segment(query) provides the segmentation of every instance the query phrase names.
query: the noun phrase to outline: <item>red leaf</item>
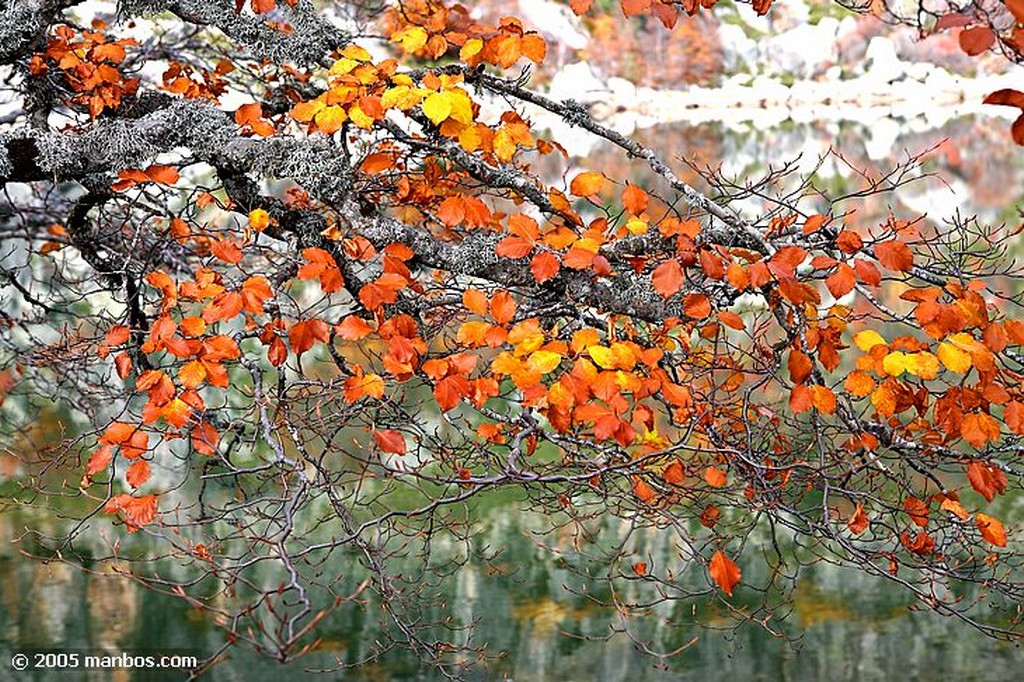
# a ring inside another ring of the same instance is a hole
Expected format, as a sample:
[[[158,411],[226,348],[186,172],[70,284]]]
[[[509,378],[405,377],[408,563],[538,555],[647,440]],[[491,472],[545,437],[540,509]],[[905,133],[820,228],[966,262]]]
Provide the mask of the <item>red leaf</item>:
[[[858,503],[853,514],[847,522],[848,527],[854,535],[860,535],[869,527],[870,522],[865,512],[862,505]]]
[[[668,298],[677,293],[681,287],[684,279],[682,268],[677,260],[673,259],[664,262],[657,267],[652,273],[652,281],[655,291],[665,298]]]
[[[1013,89],[1000,89],[986,96],[983,102],[984,104],[1010,106],[1024,109],[1024,93]],[[1024,5],[1024,0],[1020,0],[1023,7]]]
[[[710,301],[706,295],[697,293],[687,294],[684,298],[684,310],[687,316],[694,319],[703,319],[709,316],[711,312],[711,305]]]
[[[403,434],[394,430],[376,430],[372,433],[378,446],[381,451],[400,455],[405,455],[407,448],[405,438]]]
[[[138,459],[135,463],[130,466],[125,475],[125,479],[132,488],[138,488],[146,482],[151,477],[151,468],[148,462],[142,459]]]
[[[887,268],[891,270],[902,271],[908,271],[912,269],[914,256],[909,247],[904,243],[897,240],[891,240],[875,244],[874,249],[875,257]]]
[[[710,563],[709,572],[711,577],[727,596],[732,596],[734,587],[741,581],[741,571],[737,564],[725,555],[722,551],[718,550],[713,555]]]
[[[531,261],[531,271],[535,279],[538,283],[542,283],[554,277],[558,272],[560,268],[560,262],[556,256],[549,252],[540,252],[535,255]]]
[[[988,26],[975,26],[973,27],[964,29],[959,36],[959,43],[962,50],[967,54],[971,56],[975,56],[988,50],[996,42],[996,35]]]

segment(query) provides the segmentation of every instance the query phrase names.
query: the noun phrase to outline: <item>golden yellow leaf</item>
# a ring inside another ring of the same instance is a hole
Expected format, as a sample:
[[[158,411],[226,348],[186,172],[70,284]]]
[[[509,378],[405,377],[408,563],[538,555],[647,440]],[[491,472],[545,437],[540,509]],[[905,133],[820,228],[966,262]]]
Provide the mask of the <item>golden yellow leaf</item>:
[[[881,335],[873,330],[865,330],[856,334],[853,338],[855,345],[862,351],[867,352],[876,345],[885,345],[886,341]]]
[[[422,108],[423,112],[433,123],[438,124],[447,119],[452,112],[452,105],[450,100],[446,93],[433,93],[422,103]]]
[[[951,371],[962,374],[967,373],[970,369],[972,365],[971,355],[967,352],[956,346],[951,343],[946,342],[942,342],[939,346],[937,353],[938,358],[945,367]]]

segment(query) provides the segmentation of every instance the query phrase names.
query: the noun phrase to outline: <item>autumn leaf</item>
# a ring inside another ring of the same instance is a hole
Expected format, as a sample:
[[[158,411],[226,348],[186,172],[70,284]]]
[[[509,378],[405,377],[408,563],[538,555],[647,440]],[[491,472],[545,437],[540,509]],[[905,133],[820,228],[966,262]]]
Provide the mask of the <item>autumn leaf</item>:
[[[553,278],[559,271],[561,264],[558,258],[553,254],[547,251],[543,251],[538,253],[532,258],[530,267],[535,280],[539,283],[543,283]]]
[[[604,185],[605,179],[602,174],[594,172],[584,172],[575,176],[570,184],[570,190],[573,195],[581,197],[593,197],[601,190]]]
[[[646,481],[641,476],[633,476],[633,491],[639,500],[648,504],[654,501],[656,495],[654,491]]]
[[[379,429],[373,431],[373,436],[379,449],[383,452],[404,455],[407,450],[406,440],[403,434],[397,431],[388,429]]]
[[[982,461],[973,461],[967,467],[967,475],[970,485],[990,503],[995,497],[1005,491],[1007,484],[1006,475],[999,469],[993,465]]]
[[[969,56],[975,56],[984,52],[993,46],[996,40],[996,35],[988,26],[973,26],[962,31],[959,36],[959,43],[962,50]]]
[[[293,353],[300,356],[311,348],[317,341],[325,343],[329,340],[330,328],[323,320],[307,320],[294,323],[288,333],[289,341]]]
[[[849,530],[855,535],[859,535],[866,531],[870,524],[870,522],[865,512],[861,503],[857,503],[854,513],[851,516],[847,523]]]
[[[867,352],[877,345],[886,345],[886,341],[880,334],[873,330],[864,330],[854,335],[853,340],[855,345],[862,351]]]
[[[100,445],[90,456],[86,468],[87,475],[91,476],[104,470],[108,467],[112,459],[113,451],[109,445]]]
[[[687,316],[694,319],[703,319],[709,316],[711,312],[711,305],[710,301],[706,295],[698,293],[687,294],[684,298],[684,310]]]
[[[737,564],[729,558],[721,551],[721,550],[717,550],[713,555],[710,562],[709,570],[710,576],[719,587],[726,595],[732,597],[734,588],[739,584],[741,578],[741,571]]]
[[[929,506],[916,497],[910,496],[904,500],[904,508],[907,513],[915,524],[923,528],[928,526]]]
[[[714,487],[725,487],[727,484],[727,473],[715,467],[707,467],[703,473],[703,477],[708,484]]]
[[[998,547],[1005,547],[1007,544],[1007,537],[1002,523],[997,519],[982,513],[978,513],[975,518],[977,526],[984,540]]]
[[[875,256],[882,265],[891,270],[900,271],[910,271],[913,267],[914,256],[909,247],[903,242],[896,240],[891,240],[875,244],[874,249]]]
[[[125,477],[126,482],[133,488],[138,488],[146,482],[151,477],[151,468],[148,462],[142,459],[138,459],[132,464],[126,472]]]
[[[671,297],[679,291],[684,281],[683,271],[678,261],[674,259],[670,259],[660,264],[652,273],[652,281],[655,291],[666,299]]]

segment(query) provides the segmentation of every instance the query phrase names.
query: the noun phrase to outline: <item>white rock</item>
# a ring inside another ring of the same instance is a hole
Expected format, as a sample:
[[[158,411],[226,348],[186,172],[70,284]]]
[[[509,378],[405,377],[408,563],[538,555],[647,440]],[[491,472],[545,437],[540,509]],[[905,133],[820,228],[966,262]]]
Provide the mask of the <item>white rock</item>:
[[[608,88],[593,68],[586,62],[581,61],[565,65],[552,77],[549,87],[549,92],[559,100],[572,99],[582,103],[591,103],[606,99],[608,95]]]
[[[868,46],[864,61],[867,66],[867,76],[880,82],[888,83],[902,78],[905,73],[905,66],[898,57],[895,44],[887,37],[877,36],[872,38]]]

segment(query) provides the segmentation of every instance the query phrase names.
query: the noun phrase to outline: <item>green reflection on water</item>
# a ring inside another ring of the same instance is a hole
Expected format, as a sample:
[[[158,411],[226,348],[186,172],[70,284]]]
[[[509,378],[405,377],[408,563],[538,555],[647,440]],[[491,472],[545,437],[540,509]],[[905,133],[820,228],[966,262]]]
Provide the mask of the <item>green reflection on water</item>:
[[[952,620],[907,610],[907,597],[890,585],[825,565],[807,568],[793,594],[791,611],[782,626],[798,640],[786,642],[753,625],[735,629],[718,606],[677,604],[669,613],[656,611],[637,629],[657,647],[671,649],[697,637],[697,643],[672,660],[670,671],[657,668],[623,636],[600,640],[615,614],[561,588],[565,584],[579,588],[578,579],[549,553],[539,550],[529,535],[543,522],[504,503],[483,511],[476,529],[480,544],[503,549],[497,560],[486,563],[473,560],[439,586],[444,605],[432,607],[432,617],[449,616],[459,623],[476,622],[471,643],[486,644],[494,659],[474,671],[469,679],[562,680],[864,680],[1018,680],[1023,659],[1021,648],[992,641]],[[18,555],[6,541],[0,561],[0,649],[0,678],[19,680],[113,679],[126,681],[182,679],[179,672],[133,671],[78,673],[16,673],[8,669],[9,653],[33,646],[95,651],[186,650],[205,657],[222,643],[220,631],[179,599],[148,592],[113,577],[89,574],[58,563],[44,564]],[[302,675],[305,670],[334,667],[336,658],[350,663],[370,654],[380,626],[373,611],[347,605],[330,615],[320,626],[321,645],[317,652],[285,665],[238,648],[204,680],[275,680]],[[393,651],[380,661],[354,670],[326,674],[323,679],[366,680],[414,680],[438,678],[436,672],[421,668],[413,654]],[[9,541],[16,530],[15,513],[0,518],[3,538]],[[662,627],[665,617],[681,623],[692,620],[691,607],[703,626]],[[743,569],[757,574],[756,558]],[[592,642],[564,633],[591,634]],[[737,604],[753,598],[737,592]]]

